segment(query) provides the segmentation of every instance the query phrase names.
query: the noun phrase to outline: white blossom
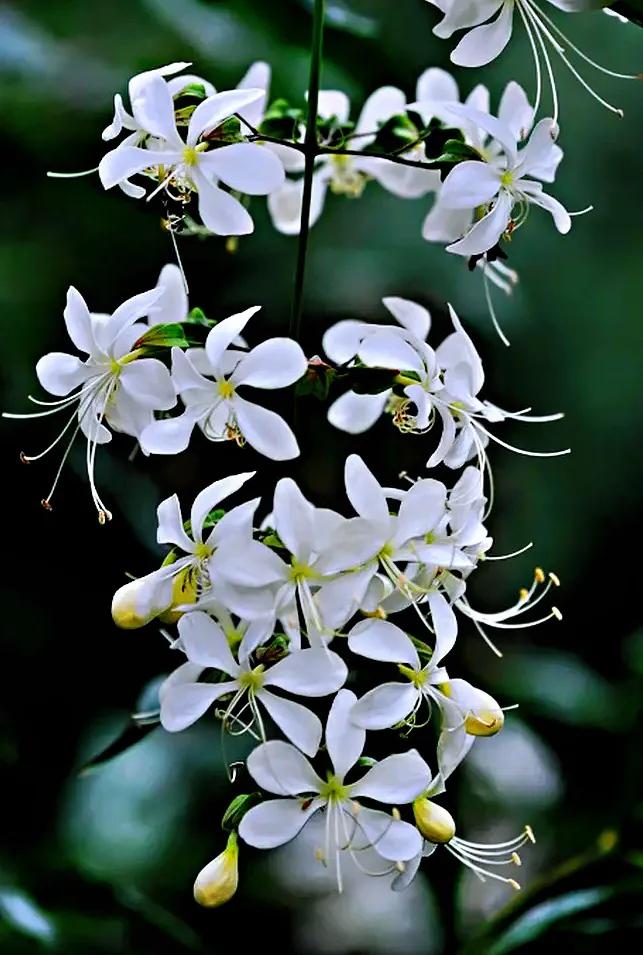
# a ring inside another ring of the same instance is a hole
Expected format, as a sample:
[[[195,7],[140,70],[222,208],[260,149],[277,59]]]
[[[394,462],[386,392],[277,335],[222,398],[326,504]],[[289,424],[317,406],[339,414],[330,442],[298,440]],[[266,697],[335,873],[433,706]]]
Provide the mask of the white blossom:
[[[266,736],[262,714],[262,707],[288,739],[309,756],[315,756],[321,740],[322,728],[319,718],[305,706],[275,694],[270,688],[277,688],[299,696],[312,697],[326,696],[339,690],[348,675],[346,665],[336,653],[322,649],[295,650],[269,667],[252,660],[256,640],[260,635],[247,630],[239,645],[237,659],[233,655],[226,635],[213,619],[202,611],[194,611],[183,615],[178,625],[180,646],[189,660],[170,676],[160,690],[161,721],[165,729],[174,732],[183,730],[202,716],[214,702],[226,697],[230,697],[221,716],[223,726],[236,736],[249,732],[265,742]],[[204,670],[215,670],[225,679],[221,682],[198,682]]]
[[[175,454],[187,449],[194,428],[198,426],[208,440],[217,441],[234,439],[241,443],[247,442],[259,452],[276,460],[285,460],[299,455],[298,444],[291,429],[279,415],[243,397],[239,392],[247,387],[273,390],[289,386],[302,377],[307,369],[307,361],[300,346],[289,338],[273,338],[265,340],[247,353],[232,347],[249,320],[261,307],[255,306],[221,321],[209,332],[204,349],[192,349],[185,353],[179,348],[172,349],[172,381],[186,408],[182,415],[150,423],[141,436],[141,444],[146,453]]]
[[[176,403],[176,393],[168,370],[160,360],[144,356],[146,351],[137,344],[149,327],[140,320],[153,313],[161,292],[157,288],[130,298],[109,315],[90,313],[84,298],[73,286],[68,289],[64,319],[69,337],[84,357],[58,352],[49,353],[37,362],[36,373],[42,388],[59,398],[54,401],[42,401],[29,396],[31,401],[45,410],[29,414],[4,414],[11,418],[40,418],[59,413],[71,412],[62,430],[45,451],[35,455],[22,455],[23,462],[37,461],[70,435],[56,478],[42,505],[49,507],[60,473],[79,431],[85,436],[87,444],[86,462],[91,494],[101,522],[111,518],[111,514],[98,493],[94,475],[97,446],[111,442],[111,429],[139,439],[146,426],[154,420],[154,411],[171,409]]]
[[[387,869],[394,872],[396,863],[403,863],[421,851],[421,840],[418,830],[393,815],[363,806],[358,800],[364,798],[391,805],[411,802],[430,785],[430,768],[415,750],[389,756],[374,765],[357,781],[347,782],[345,778],[361,757],[366,733],[350,721],[350,711],[356,697],[351,691],[342,690],[337,695],[331,708],[326,727],[325,742],[332,768],[325,781],[319,777],[306,758],[292,745],[278,741],[271,741],[257,747],[248,759],[248,770],[261,788],[282,798],[269,800],[249,810],[243,818],[239,830],[240,837],[250,845],[265,849],[282,845],[296,836],[311,816],[322,809],[325,813],[325,839],[316,856],[335,871],[339,891],[342,886],[340,852],[347,852],[358,865],[359,851],[370,846],[384,859],[394,864]]]

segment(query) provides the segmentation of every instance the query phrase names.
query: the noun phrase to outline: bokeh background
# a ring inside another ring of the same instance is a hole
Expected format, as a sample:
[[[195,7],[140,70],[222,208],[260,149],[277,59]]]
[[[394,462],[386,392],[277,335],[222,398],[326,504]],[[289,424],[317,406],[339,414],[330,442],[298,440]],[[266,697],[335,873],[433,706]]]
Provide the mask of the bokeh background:
[[[487,367],[486,396],[505,406],[566,411],[562,424],[506,427],[502,436],[526,448],[574,448],[571,456],[543,461],[494,450],[498,500],[489,525],[502,553],[534,540],[534,549],[516,560],[484,566],[470,585],[478,606],[502,608],[531,577],[536,563],[560,575],[563,623],[501,636],[504,660],[496,660],[466,627],[450,669],[486,687],[505,704],[520,703],[500,736],[479,742],[453,782],[447,802],[466,838],[505,839],[529,821],[539,843],[525,855],[521,894],[469,877],[445,851],[436,853],[408,893],[392,894],[385,880],[351,879],[339,898],[312,861],[310,844],[269,854],[243,851],[241,891],[225,909],[202,912],[191,899],[194,874],[224,846],[219,820],[230,795],[214,721],[173,737],[158,729],[123,754],[86,774],[78,770],[122,732],[132,711],[154,698],[155,685],[178,662],[154,626],[133,634],[116,631],[108,604],[127,571],[140,575],[158,565],[154,507],[175,489],[188,504],[196,490],[225,473],[258,465],[266,489],[283,471],[251,453],[197,442],[179,459],[128,459],[132,444],[122,438],[100,456],[99,480],[115,516],[109,527],[98,527],[83,474],[82,448],[65,474],[51,514],[39,508],[58,461],[21,466],[18,450],[39,451],[54,436],[54,423],[2,423],[3,540],[2,613],[0,949],[10,955],[50,950],[68,955],[163,955],[265,945],[296,953],[535,952],[564,943],[591,954],[639,936],[643,846],[637,838],[643,807],[639,786],[643,632],[640,613],[641,442],[643,261],[640,85],[593,75],[602,93],[626,111],[622,122],[602,109],[559,69],[564,149],[556,193],[570,209],[596,208],[561,238],[545,214],[534,213],[512,248],[511,263],[522,277],[512,301],[497,294],[496,305],[513,345],[507,350],[492,332],[479,280],[460,260],[422,242],[419,229],[430,200],[400,202],[371,184],[359,203],[332,197],[312,236],[304,324],[305,347],[314,354],[325,326],[345,316],[383,321],[382,295],[405,295],[431,306],[437,337],[448,332],[444,303],[449,299],[473,330]],[[34,363],[47,350],[68,348],[61,316],[66,287],[74,283],[96,311],[110,311],[126,297],[151,286],[173,252],[155,211],[118,193],[104,194],[96,178],[48,181],[44,171],[92,168],[104,150],[99,133],[111,117],[111,99],[133,73],[175,60],[189,60],[221,89],[235,85],[252,60],[267,59],[274,67],[273,93],[301,103],[307,76],[310,3],[195,0],[24,0],[0,4],[2,219],[0,250],[3,410],[23,411],[35,386]],[[357,106],[375,86],[393,82],[412,95],[417,76],[429,65],[448,66],[449,46],[431,35],[436,12],[419,0],[332,0],[323,86],[344,89]],[[286,333],[297,243],[273,231],[262,200],[255,200],[256,232],[231,256],[218,240],[186,239],[181,246],[195,304],[215,319],[257,302],[264,305],[253,334]],[[316,499],[341,506],[341,460],[354,446],[389,484],[402,468],[421,473],[426,441],[398,436],[385,421],[356,444],[331,432],[315,399],[303,399],[299,416],[304,453],[296,475]],[[600,13],[565,20],[577,43],[613,69],[637,72],[643,57],[643,32]],[[509,77],[533,87],[533,66],[521,33],[506,54],[482,73],[456,72],[464,93],[483,78],[496,100]]]

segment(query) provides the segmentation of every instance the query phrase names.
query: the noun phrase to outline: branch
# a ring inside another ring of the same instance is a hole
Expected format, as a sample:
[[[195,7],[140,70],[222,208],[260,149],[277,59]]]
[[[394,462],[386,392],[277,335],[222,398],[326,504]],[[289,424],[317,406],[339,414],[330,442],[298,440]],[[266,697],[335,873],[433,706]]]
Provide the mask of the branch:
[[[317,138],[317,121],[322,55],[325,9],[325,0],[315,0],[313,19],[313,30],[308,95],[308,111],[303,151],[306,157],[303,185],[302,207],[293,303],[290,324],[290,334],[295,340],[299,339],[302,312],[306,262],[309,234],[309,226],[315,160],[319,153]]]

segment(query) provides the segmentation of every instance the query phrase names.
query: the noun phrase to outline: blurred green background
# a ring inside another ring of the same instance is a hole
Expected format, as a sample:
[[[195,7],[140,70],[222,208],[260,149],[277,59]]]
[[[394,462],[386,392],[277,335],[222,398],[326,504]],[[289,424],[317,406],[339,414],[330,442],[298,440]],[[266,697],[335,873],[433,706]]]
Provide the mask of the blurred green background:
[[[535,952],[566,943],[587,954],[632,941],[641,933],[640,743],[643,636],[640,611],[641,443],[643,262],[640,85],[597,77],[597,87],[626,112],[623,122],[604,111],[559,69],[564,161],[554,193],[571,209],[596,206],[561,238],[546,215],[535,212],[510,251],[522,281],[512,300],[496,295],[496,305],[513,346],[506,350],[490,328],[479,274],[470,275],[462,261],[422,242],[419,229],[430,200],[400,201],[371,184],[360,202],[331,197],[311,242],[304,328],[307,353],[319,352],[322,330],[341,317],[385,318],[380,297],[394,293],[423,301],[433,310],[436,338],[448,331],[444,304],[449,299],[472,329],[488,370],[485,396],[503,406],[567,412],[560,425],[505,427],[501,436],[524,447],[550,449],[572,445],[573,455],[545,462],[494,450],[498,502],[489,523],[500,553],[534,540],[535,548],[517,560],[483,567],[470,586],[478,606],[505,607],[539,564],[560,574],[563,622],[501,638],[505,659],[498,662],[465,625],[451,669],[492,691],[503,704],[520,703],[498,738],[480,741],[452,784],[447,801],[465,838],[501,840],[531,822],[539,843],[524,855],[523,894],[470,878],[445,851],[436,853],[407,894],[393,894],[383,880],[352,880],[338,899],[304,853],[243,851],[241,891],[227,908],[205,913],[191,901],[194,874],[224,846],[218,821],[229,797],[216,725],[207,721],[176,737],[159,730],[105,766],[80,777],[77,770],[122,730],[144,687],[178,662],[154,627],[138,633],[119,633],[110,622],[109,599],[126,572],[144,573],[156,566],[155,506],[176,489],[188,505],[195,491],[225,473],[259,465],[266,488],[284,471],[246,452],[197,442],[182,457],[127,460],[132,443],[120,438],[99,457],[98,478],[115,516],[111,526],[98,527],[85,482],[81,452],[63,478],[52,514],[39,509],[57,462],[20,466],[17,451],[39,451],[55,435],[54,425],[3,423],[4,558],[1,772],[0,949],[10,955],[48,950],[85,955],[158,955],[266,945],[297,953]],[[47,350],[68,348],[61,316],[66,288],[76,284],[95,311],[110,311],[126,297],[151,286],[173,252],[152,208],[103,190],[96,178],[48,181],[44,171],[92,168],[105,150],[99,134],[112,116],[112,97],[133,73],[175,60],[189,60],[220,89],[235,85],[253,59],[267,59],[274,67],[273,93],[301,102],[306,83],[311,6],[304,0],[206,2],[202,0],[22,0],[0,4],[0,139],[3,170],[0,293],[3,320],[2,409],[22,412],[35,385],[34,363]],[[449,45],[431,35],[436,11],[420,0],[333,0],[322,85],[347,90],[356,106],[379,84],[394,83],[413,95],[416,78],[428,65],[448,66]],[[256,230],[231,257],[218,240],[186,239],[181,246],[194,304],[216,319],[251,304],[264,304],[251,337],[286,332],[297,243],[273,231],[262,199],[253,201]],[[421,474],[427,442],[398,436],[386,421],[357,442],[332,432],[312,398],[300,408],[303,453],[296,475],[315,498],[341,507],[341,457],[356,448],[387,484],[404,468]],[[642,66],[643,32],[600,14],[566,18],[565,25],[580,47],[615,69],[636,72]],[[496,99],[510,77],[533,89],[533,69],[525,38],[519,31],[508,52],[483,72],[456,71],[463,92],[483,79]]]

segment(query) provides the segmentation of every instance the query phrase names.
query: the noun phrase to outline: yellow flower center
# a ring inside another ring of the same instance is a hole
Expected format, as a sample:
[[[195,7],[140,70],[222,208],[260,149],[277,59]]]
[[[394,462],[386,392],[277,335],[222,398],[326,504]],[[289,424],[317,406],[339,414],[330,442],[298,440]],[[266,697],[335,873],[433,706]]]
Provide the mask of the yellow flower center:
[[[197,559],[202,560],[209,558],[213,554],[213,549],[205,543],[201,542],[196,544],[195,550],[194,554]]]
[[[401,674],[411,681],[416,688],[421,689],[427,681],[427,673],[423,670],[415,670],[403,664],[398,664],[398,668]]]
[[[263,686],[265,666],[259,664],[255,669],[241,673],[238,678],[240,686],[250,691],[257,691]]]
[[[295,582],[302,582],[303,580],[316,578],[317,574],[309,565],[299,562],[293,558],[292,565],[289,574],[291,580]]]
[[[185,166],[191,167],[196,166],[198,159],[198,153],[196,148],[191,146],[186,146],[183,151],[183,161]]]
[[[222,380],[218,382],[218,391],[220,396],[224,399],[228,399],[232,398],[235,392],[235,388],[233,383],[228,380]]]
[[[343,802],[348,798],[349,788],[343,784],[342,780],[336,776],[329,774],[327,782],[320,787],[320,796],[330,802]]]
[[[514,175],[512,171],[508,170],[503,173],[500,180],[502,187],[510,187],[514,180]]]

